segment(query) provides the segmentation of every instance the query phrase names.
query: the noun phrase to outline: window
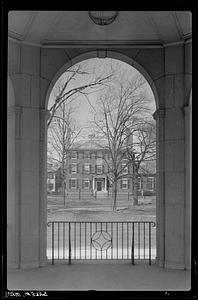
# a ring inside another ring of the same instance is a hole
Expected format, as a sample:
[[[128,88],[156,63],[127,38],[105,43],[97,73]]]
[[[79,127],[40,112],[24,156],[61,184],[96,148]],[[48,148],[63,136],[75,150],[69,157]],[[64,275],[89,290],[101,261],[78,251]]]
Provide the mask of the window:
[[[103,172],[103,166],[101,165],[97,165],[96,168],[96,173],[98,174],[102,174]]]
[[[122,179],[121,182],[121,188],[124,189],[128,189],[128,180],[126,179]]]
[[[153,177],[147,177],[146,185],[146,189],[149,190],[153,190]]]
[[[77,173],[77,164],[72,164],[71,167],[71,173]]]
[[[90,152],[88,151],[87,150],[84,154],[84,158],[89,159],[90,157]]]
[[[48,177],[49,179],[53,179],[54,177],[54,175],[51,171],[49,174],[48,172]]]
[[[71,180],[70,178],[70,183],[71,189],[76,189],[77,187],[77,179],[76,178],[72,178]]]
[[[91,159],[96,159],[96,153],[94,152],[93,151],[90,155]]]
[[[53,183],[48,183],[48,189],[51,190],[55,187],[54,186]]]
[[[84,189],[89,189],[90,185],[90,183],[89,179],[84,179],[83,181],[83,185]]]
[[[97,151],[97,158],[103,158],[103,152],[101,151]]]
[[[88,164],[84,164],[84,172],[85,174],[89,174],[90,172],[90,165]]]
[[[71,159],[77,159],[77,151],[72,151],[71,154]]]
[[[125,165],[127,164],[122,164],[121,167],[122,170],[122,174],[128,174],[128,166]]]

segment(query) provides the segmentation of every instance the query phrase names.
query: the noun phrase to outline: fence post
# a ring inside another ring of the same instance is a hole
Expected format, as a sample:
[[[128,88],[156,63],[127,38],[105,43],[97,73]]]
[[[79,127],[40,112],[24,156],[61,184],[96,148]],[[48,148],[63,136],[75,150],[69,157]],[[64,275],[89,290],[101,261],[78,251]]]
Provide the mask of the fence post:
[[[54,222],[52,222],[52,265],[54,265]]]
[[[70,221],[69,223],[69,259],[68,264],[71,265],[71,232]]]
[[[131,261],[133,266],[134,264],[134,222],[131,224],[133,225],[132,230],[132,243],[131,256]]]
[[[149,265],[151,265],[151,224],[149,221]]]

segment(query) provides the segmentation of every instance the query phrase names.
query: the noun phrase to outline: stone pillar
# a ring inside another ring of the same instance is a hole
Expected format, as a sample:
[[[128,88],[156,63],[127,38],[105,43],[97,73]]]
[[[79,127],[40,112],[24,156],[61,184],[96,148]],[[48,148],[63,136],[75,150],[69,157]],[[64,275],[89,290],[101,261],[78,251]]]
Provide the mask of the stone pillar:
[[[184,269],[184,264],[185,222],[185,212],[184,208],[185,198],[185,166],[184,151],[185,147],[184,130],[184,116],[182,107],[175,107],[171,108],[166,108],[155,113],[155,117],[158,116],[157,121],[157,126],[158,130],[157,135],[157,154],[158,158],[157,169],[157,205],[157,256],[159,266],[169,268]]]
[[[190,268],[191,270],[191,207],[191,200],[192,202],[191,195],[191,178],[192,166],[191,155],[192,147],[191,149],[192,141],[192,135],[191,137],[192,130],[191,125],[192,127],[191,120],[191,106],[186,106],[185,108],[184,106],[185,122],[185,196],[184,209],[185,213],[184,218],[185,216],[185,229],[184,233],[185,237],[184,239],[185,263],[185,269],[189,270]]]
[[[8,107],[7,130],[7,264],[8,268],[19,268],[20,254],[20,197],[21,193],[20,184],[20,171],[21,151],[21,147],[20,143],[21,139],[21,116],[22,108],[19,106],[13,106]]]
[[[40,167],[39,172],[40,178],[39,182],[40,186],[39,191],[39,242],[39,266],[43,266],[46,265],[47,261],[46,251],[47,249],[47,230],[46,226],[47,222],[47,120],[50,116],[50,112],[49,111],[44,109],[40,109],[40,147],[39,160],[40,158],[39,165]]]
[[[40,214],[40,201],[39,197],[40,191],[40,140],[39,132],[40,122],[39,108],[22,107],[21,124],[21,146],[20,183],[21,192],[20,219],[21,223],[20,230],[20,239],[21,243],[20,247],[21,251],[20,264],[20,268],[33,267],[39,267],[39,251],[40,229],[40,222],[39,218]]]
[[[46,231],[47,221],[46,192],[46,139],[47,135],[46,126],[46,119],[49,114],[48,111],[37,108],[23,107],[19,107],[13,106],[8,109],[8,267],[20,268],[37,267],[42,266],[46,264],[46,247],[47,235]]]
[[[164,196],[165,185],[164,180],[165,182],[164,165],[164,147],[163,143],[164,139],[164,130],[165,126],[164,122],[165,114],[165,110],[163,109],[158,109],[153,115],[153,116],[156,121],[156,126],[157,130],[156,135],[156,155],[157,159],[156,166],[156,202],[156,223],[157,227],[156,238],[156,260],[158,264],[160,267],[164,267],[165,255],[165,249],[164,251],[165,243],[164,237],[165,225],[165,194]]]

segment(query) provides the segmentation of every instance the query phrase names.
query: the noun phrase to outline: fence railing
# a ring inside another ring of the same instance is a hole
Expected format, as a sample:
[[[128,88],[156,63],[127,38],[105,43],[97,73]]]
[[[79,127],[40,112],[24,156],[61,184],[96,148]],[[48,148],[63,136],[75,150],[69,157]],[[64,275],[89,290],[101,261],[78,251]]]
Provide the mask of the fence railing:
[[[67,260],[70,265],[72,260],[130,260],[133,265],[135,260],[148,260],[150,266],[151,264],[151,260],[155,258],[156,247],[155,246],[155,228],[156,224],[152,221],[141,221],[132,222],[128,221],[124,222],[75,222],[56,221],[52,222],[48,222],[49,229],[48,230],[48,257],[52,262],[53,265],[56,260]]]

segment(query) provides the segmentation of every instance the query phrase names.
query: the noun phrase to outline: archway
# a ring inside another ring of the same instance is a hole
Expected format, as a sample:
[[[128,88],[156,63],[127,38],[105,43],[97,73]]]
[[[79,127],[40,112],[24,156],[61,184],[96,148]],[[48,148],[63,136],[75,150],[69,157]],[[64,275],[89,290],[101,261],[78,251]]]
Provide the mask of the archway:
[[[159,107],[159,103],[156,89],[154,84],[151,78],[145,70],[138,64],[131,59],[126,56],[116,52],[110,51],[108,51],[108,56],[105,57],[109,57],[115,59],[115,56],[118,61],[123,61],[131,66],[135,68],[139,71],[141,71],[141,73],[145,78],[150,85],[151,88],[153,93],[157,97],[155,98],[156,104],[156,106]],[[60,77],[71,65],[71,64],[67,63],[69,64],[64,65],[56,74],[53,78],[48,89],[45,106],[47,108],[46,106],[48,102],[51,92],[56,82]],[[84,61],[86,56],[86,59],[97,57],[99,57],[103,58],[103,56],[99,56],[102,54],[97,52],[99,51],[93,51],[79,56],[74,59],[73,58],[72,64],[73,66],[74,65],[79,62]]]
[[[151,89],[153,93],[156,104],[156,110],[159,109],[159,98],[157,90],[154,82],[152,78],[142,65],[130,57],[126,55],[116,51],[106,50],[99,50],[95,51],[89,51],[82,54],[76,56],[69,61],[60,68],[53,77],[49,85],[46,93],[45,102],[44,107],[45,105],[45,109],[47,109],[49,98],[52,90],[59,77],[69,68],[74,65],[82,61],[89,59],[98,57],[99,58],[104,58],[106,57],[119,60],[128,64],[138,70],[144,77],[149,84]]]

